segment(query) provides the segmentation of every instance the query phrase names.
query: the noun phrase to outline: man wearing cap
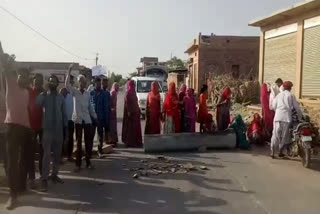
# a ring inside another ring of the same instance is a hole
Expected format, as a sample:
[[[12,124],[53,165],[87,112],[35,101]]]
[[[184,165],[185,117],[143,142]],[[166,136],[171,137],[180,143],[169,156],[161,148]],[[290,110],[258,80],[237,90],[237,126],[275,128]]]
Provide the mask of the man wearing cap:
[[[271,142],[271,157],[274,158],[275,150],[279,149],[279,157],[284,157],[283,149],[286,144],[290,143],[290,136],[289,129],[292,122],[292,113],[293,111],[297,112],[298,118],[300,121],[302,118],[302,112],[298,102],[295,97],[291,92],[293,86],[293,82],[287,81],[283,83],[283,91],[278,94],[274,100],[272,104],[272,109],[275,111],[274,126]]]

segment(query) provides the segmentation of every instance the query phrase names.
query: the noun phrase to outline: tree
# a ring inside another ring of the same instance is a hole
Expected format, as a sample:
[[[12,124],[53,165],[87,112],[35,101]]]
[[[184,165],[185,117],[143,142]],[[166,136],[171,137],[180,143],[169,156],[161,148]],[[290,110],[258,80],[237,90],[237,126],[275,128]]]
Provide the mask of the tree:
[[[169,69],[173,70],[176,69],[185,69],[186,67],[185,62],[181,59],[180,59],[175,56],[173,58],[168,61],[168,65]]]
[[[110,77],[109,80],[109,87],[111,87],[114,82],[118,83],[120,86],[124,84],[125,80],[123,79],[121,74],[116,74],[113,72],[112,72]]]
[[[131,78],[137,76],[138,76],[138,72],[131,72],[133,73],[129,73],[129,78]]]

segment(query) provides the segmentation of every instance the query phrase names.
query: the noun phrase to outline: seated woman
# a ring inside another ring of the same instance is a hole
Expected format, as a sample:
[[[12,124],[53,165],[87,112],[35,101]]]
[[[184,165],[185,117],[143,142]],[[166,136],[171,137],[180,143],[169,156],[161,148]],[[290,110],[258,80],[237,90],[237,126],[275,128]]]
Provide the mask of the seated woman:
[[[235,118],[234,120],[229,127],[233,129],[235,131],[236,135],[236,147],[242,149],[249,149],[250,145],[246,138],[246,126],[243,120],[242,121],[242,116],[238,114]]]
[[[267,132],[263,123],[263,121],[261,117],[258,113],[255,113],[252,121],[248,128],[247,132],[247,136],[250,143],[255,144],[260,144],[260,145],[264,144],[267,136]]]
[[[213,134],[216,130],[215,123],[214,123],[212,114],[208,113],[204,124],[203,127],[203,131],[204,133],[208,133]]]

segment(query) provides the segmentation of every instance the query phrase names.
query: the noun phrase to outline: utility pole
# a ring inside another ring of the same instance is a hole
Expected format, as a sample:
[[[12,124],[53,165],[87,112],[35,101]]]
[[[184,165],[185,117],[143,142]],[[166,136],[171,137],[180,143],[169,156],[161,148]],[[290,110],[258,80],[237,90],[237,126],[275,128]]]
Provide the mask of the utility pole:
[[[96,58],[95,59],[96,63],[96,67],[98,65],[98,61],[99,57],[98,59],[99,53],[96,53]]]

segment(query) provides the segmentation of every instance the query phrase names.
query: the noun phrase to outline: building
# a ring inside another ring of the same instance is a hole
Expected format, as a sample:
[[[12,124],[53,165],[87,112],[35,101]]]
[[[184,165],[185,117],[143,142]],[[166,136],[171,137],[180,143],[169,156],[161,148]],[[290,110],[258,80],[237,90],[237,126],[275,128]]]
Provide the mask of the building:
[[[165,62],[159,62],[158,58],[156,57],[144,57],[140,59],[141,66],[137,68],[138,74],[140,76],[154,77],[157,78],[161,79],[161,81],[165,81],[166,83],[168,76],[168,70],[167,63]]]
[[[169,83],[174,82],[176,84],[177,88],[181,88],[180,87],[182,84],[186,84],[186,78],[188,70],[186,69],[177,69],[173,70],[170,70],[168,76],[168,80],[167,82]]]
[[[32,68],[32,74],[39,73],[43,75],[44,76],[45,84],[46,85],[49,78],[52,74],[56,75],[58,77],[59,81],[59,88],[64,87],[66,75],[69,67],[72,62],[17,62],[17,66],[20,67]],[[74,63],[74,68],[72,72],[72,75],[76,77],[80,74],[79,68],[79,64],[78,63]]]
[[[218,36],[213,34],[209,35],[204,35],[200,34],[192,43],[185,52],[188,56],[189,83],[188,84],[198,92],[200,91],[201,85],[206,83],[207,79],[210,75],[219,75],[227,73],[231,74],[236,78],[247,78],[251,77],[253,78],[258,74],[259,50],[259,37],[237,36]]]
[[[259,77],[260,83],[273,83],[279,77],[285,80],[291,80],[294,84],[294,92],[297,97],[306,101],[320,98],[320,0],[312,0],[297,4],[289,8],[273,14],[269,16],[250,23],[250,26],[260,27],[261,31],[260,36],[260,54]]]

